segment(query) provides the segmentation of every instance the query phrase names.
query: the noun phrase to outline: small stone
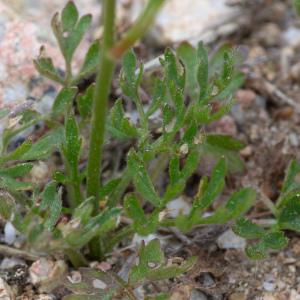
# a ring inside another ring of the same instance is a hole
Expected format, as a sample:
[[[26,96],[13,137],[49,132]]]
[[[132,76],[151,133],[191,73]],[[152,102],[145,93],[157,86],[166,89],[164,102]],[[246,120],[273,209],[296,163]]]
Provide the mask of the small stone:
[[[67,266],[65,262],[61,260],[57,261],[53,261],[45,258],[41,258],[33,263],[29,269],[30,280],[33,285],[38,286],[42,292],[47,292],[52,290],[59,285],[67,270]]]
[[[191,293],[191,295],[190,300],[206,300],[208,299],[206,295],[200,291],[196,289],[193,289]]]
[[[76,271],[72,271],[70,274],[70,276],[67,276],[67,280],[68,279],[70,283],[75,284],[77,284],[81,282],[82,278],[82,276],[80,272]]]
[[[222,234],[222,235],[218,237],[217,242],[218,247],[221,249],[244,249],[246,245],[246,243],[245,239],[238,236],[230,229],[226,231]]]
[[[275,284],[272,282],[264,282],[263,285],[264,290],[270,292],[274,291],[275,289]]]
[[[47,164],[41,161],[38,162],[38,163],[34,165],[30,172],[32,182],[35,183],[39,184],[42,182],[48,181],[50,174],[49,168]]]
[[[189,203],[182,197],[177,198],[167,203],[166,208],[167,208],[168,214],[171,218],[175,218],[179,215],[188,215],[191,209],[191,207]]]
[[[180,149],[179,150],[182,155],[187,155],[189,150],[188,145],[189,144],[184,143],[186,144],[181,145]]]
[[[10,221],[5,224],[4,231],[4,240],[6,244],[11,245],[15,242],[17,236],[17,232],[15,228]]]
[[[300,45],[300,29],[295,27],[289,27],[283,34],[282,36],[285,46],[289,45],[291,47],[295,48]]]
[[[250,157],[253,153],[253,148],[249,145],[247,146],[243,149],[240,151],[241,156],[245,158],[246,158]]]
[[[0,269],[3,270],[7,269],[11,269],[17,266],[23,265],[26,266],[26,262],[21,259],[17,258],[7,258],[5,257],[1,262]]]
[[[256,97],[256,93],[253,91],[249,89],[241,89],[236,92],[236,97],[237,101],[242,107],[243,108],[249,108],[254,102]]]
[[[104,282],[98,279],[94,279],[92,283],[94,288],[99,289],[105,289],[107,288],[107,284]]]

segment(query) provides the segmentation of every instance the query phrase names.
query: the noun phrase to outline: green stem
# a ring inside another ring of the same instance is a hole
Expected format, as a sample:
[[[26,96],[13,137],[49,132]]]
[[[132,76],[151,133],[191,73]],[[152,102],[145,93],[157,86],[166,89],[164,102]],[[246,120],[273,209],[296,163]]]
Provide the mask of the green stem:
[[[102,151],[104,142],[105,126],[108,102],[108,98],[112,80],[115,64],[113,60],[109,58],[108,53],[114,42],[114,33],[115,27],[114,23],[115,19],[115,8],[116,0],[103,0],[103,22],[104,28],[102,49],[100,57],[98,74],[95,87],[92,118],[91,122],[90,139],[87,172],[87,197],[94,196],[97,202],[98,198],[98,193],[100,185],[100,175],[101,169]]]
[[[75,250],[71,248],[69,248],[65,250],[65,254],[67,255],[73,266],[77,269],[77,268],[87,266],[88,264],[87,260],[84,257],[80,252]]]
[[[115,207],[118,203],[120,199],[124,193],[129,184],[130,184],[131,180],[132,179],[128,168],[127,167],[124,171],[123,170],[122,177],[120,182],[113,193],[112,194],[107,205],[110,209],[111,208]]]
[[[163,4],[164,4],[165,0],[149,0],[144,10],[140,15],[133,26],[127,32],[123,38],[111,49],[110,54],[112,58],[117,59],[121,57],[126,50],[133,46],[137,40],[144,36],[144,35],[152,24],[157,13]]]
[[[90,136],[89,150],[87,168],[87,196],[89,197],[93,196],[95,198],[94,209],[94,215],[98,209],[97,205],[99,188],[100,188],[102,154],[104,141],[106,117],[107,112],[108,100],[115,64],[113,60],[108,56],[108,52],[111,48],[114,42],[115,28],[115,18],[116,0],[103,0],[103,23],[104,29],[102,47],[101,53],[99,53],[99,67],[94,94]],[[100,238],[97,236],[89,243],[90,255],[93,259],[103,259],[103,253]]]

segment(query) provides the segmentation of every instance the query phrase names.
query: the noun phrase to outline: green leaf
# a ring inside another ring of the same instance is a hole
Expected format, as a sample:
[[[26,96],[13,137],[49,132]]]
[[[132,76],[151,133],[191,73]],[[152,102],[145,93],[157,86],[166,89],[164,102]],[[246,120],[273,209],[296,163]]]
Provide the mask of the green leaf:
[[[113,179],[101,187],[99,191],[99,199],[102,199],[106,197],[111,195],[115,190],[118,186],[121,181],[121,178],[115,178],[117,179]]]
[[[280,227],[280,228],[285,229],[294,230],[298,232],[300,232],[300,203],[298,197],[294,197],[290,199],[290,200],[281,210],[278,217],[278,223]]]
[[[47,184],[43,192],[42,196],[42,200],[39,207],[41,211],[44,210],[50,206],[52,202],[55,197],[57,192],[56,188],[56,184],[55,182],[51,182]]]
[[[289,240],[285,237],[283,232],[279,231],[274,231],[276,232],[270,232],[265,234],[261,240],[261,241],[255,244],[251,245],[246,248],[246,254],[247,254],[249,258],[257,260],[258,259],[263,259],[267,257],[268,253],[268,249],[279,250],[283,249],[287,245],[288,241]]]
[[[245,146],[243,143],[238,140],[235,139],[230,136],[225,135],[213,134],[210,134],[206,135],[206,142],[211,145],[214,146],[228,150],[234,151],[238,151],[242,150]]]
[[[13,210],[14,207],[16,206],[15,199],[6,191],[1,190],[0,193],[0,216],[4,219],[8,221],[10,220]]]
[[[70,64],[76,49],[80,43],[86,31],[90,25],[92,20],[91,15],[85,15],[78,20],[78,13],[74,4],[71,0],[64,8],[62,13],[61,20],[59,20],[59,13],[55,14],[51,21],[52,29],[59,44],[61,50],[64,56],[67,63]]]
[[[266,234],[262,239],[262,241],[267,248],[275,250],[280,250],[287,246],[288,240],[284,235],[284,233],[280,231],[275,231],[277,232],[271,232]]]
[[[42,200],[40,204],[40,211],[43,211],[47,209],[47,217],[46,217],[44,222],[44,226],[50,231],[53,229],[59,218],[60,217],[62,208],[61,191],[57,191],[56,184],[55,182],[50,182],[45,188],[42,195]]]
[[[224,187],[225,183],[226,167],[226,163],[225,159],[220,159],[219,161],[213,169],[211,178],[203,194],[200,198],[196,199],[195,200],[193,204],[193,210],[202,211],[210,206],[215,199],[222,191]]]
[[[32,145],[31,141],[27,140],[28,141],[25,141],[17,148],[13,151],[4,156],[0,157],[0,162],[3,163],[9,161],[19,160],[31,149]]]
[[[180,157],[175,155],[170,159],[169,167],[169,171],[170,181],[171,185],[173,185],[177,182],[179,181],[181,175],[180,166]]]
[[[295,160],[292,160],[289,165],[287,169],[283,185],[281,192],[284,193],[288,192],[295,180],[297,175],[300,173],[300,163]]]
[[[295,0],[293,1],[295,9],[299,17],[300,15],[300,0]]]
[[[249,239],[254,239],[263,237],[265,233],[264,229],[248,220],[244,218],[241,218],[237,220],[235,226],[233,227],[233,231],[238,235],[244,238]]]
[[[254,244],[246,247],[245,251],[248,257],[251,259],[257,260],[264,259],[268,256],[267,249],[263,242],[262,244],[260,241],[260,243]]]
[[[125,196],[124,207],[128,216],[133,220],[133,225],[135,232],[142,236],[146,236],[154,232],[156,229],[158,225],[159,220],[158,219],[158,213],[153,213],[148,219],[145,215],[144,211],[135,195],[131,194],[129,194]]]
[[[89,220],[91,216],[93,211],[94,205],[93,206],[94,198],[92,197],[90,197],[83,202],[75,209],[73,214],[72,217],[75,220],[79,219],[81,223],[85,225]]]
[[[29,160],[37,160],[45,158],[51,154],[52,150],[60,145],[63,139],[63,130],[60,126],[59,128],[54,129],[41,138],[28,149],[29,148],[25,149],[28,150],[21,155],[16,159]]]
[[[63,146],[63,150],[65,155],[72,170],[72,172],[73,176],[77,175],[78,171],[78,163],[81,147],[82,142],[79,136],[79,131],[77,123],[74,117],[70,115],[66,121],[65,128],[65,142]],[[74,180],[77,178],[73,178]]]
[[[111,127],[109,130],[111,134],[117,138],[122,139],[134,138],[138,136],[138,132],[136,128],[131,122],[125,115],[123,108],[122,100],[120,99],[115,102],[115,104],[111,110]]]
[[[78,11],[73,1],[69,1],[62,11],[62,15],[61,19],[62,23],[62,28],[63,32],[68,32],[72,31],[78,21],[79,15]]]
[[[232,96],[242,85],[244,82],[245,78],[243,73],[237,73],[228,84],[220,93],[215,96],[216,99],[220,100],[225,99]]]
[[[18,181],[10,177],[6,176],[0,176],[0,188],[7,190],[13,193],[13,192],[18,191],[24,191],[32,189],[33,185],[34,184],[30,182],[26,182]]]
[[[43,45],[40,50],[40,54],[39,54],[38,58],[33,61],[36,69],[42,76],[44,76],[49,79],[59,83],[62,84],[64,83],[64,79],[61,76],[56,68],[54,67],[53,62],[51,58],[46,56],[45,49]]]
[[[68,88],[64,88],[60,91],[55,100],[52,108],[52,112],[54,117],[57,117],[65,113],[70,110],[71,105],[72,107],[72,102],[77,92],[77,88],[75,87],[72,87]]]
[[[91,116],[93,101],[94,92],[95,88],[95,84],[91,84],[87,89],[84,94],[82,94],[78,95],[77,99],[78,109],[80,114],[83,119],[86,119]]]
[[[131,270],[129,277],[129,282],[132,283],[142,282],[146,279],[153,281],[163,280],[176,277],[183,273],[188,271],[196,262],[196,258],[192,257],[188,260],[182,263],[180,266],[172,264],[167,266],[164,263],[165,258],[163,253],[160,248],[160,244],[158,240],[152,240],[145,246],[143,243],[140,250],[139,261],[138,265],[134,266]]]
[[[154,89],[152,99],[152,101],[146,113],[146,116],[149,117],[161,107],[166,103],[166,86],[164,82],[157,78],[155,78]]]
[[[197,53],[198,63],[197,75],[197,79],[200,89],[199,99],[200,101],[204,100],[207,96],[208,93],[207,93],[209,85],[209,77],[208,56],[207,52],[202,42],[198,45]]]
[[[143,196],[144,199],[150,202],[155,206],[159,206],[161,202],[160,198],[159,197],[156,193],[153,185],[149,176],[147,172],[143,161],[134,150],[131,150],[128,155],[128,159],[127,159],[130,172],[133,178],[135,187],[139,193]]]
[[[161,63],[164,68],[165,72],[166,82],[167,80],[167,85],[169,88],[172,86],[177,89],[178,88],[182,91],[184,90],[185,84],[185,71],[176,58],[176,57],[170,48],[166,48],[164,55],[164,59],[165,60],[161,59]]]
[[[87,77],[92,74],[96,72],[97,70],[99,59],[101,49],[99,40],[95,40],[91,45],[86,55],[82,66],[79,73],[79,77]]]
[[[245,188],[233,193],[232,194],[227,202],[224,207],[218,208],[211,216],[203,218],[198,221],[199,224],[213,224],[215,223],[220,224],[224,224],[229,221],[237,218],[241,216],[247,212],[251,207],[256,197],[255,191],[249,188]]]
[[[103,235],[107,232],[115,228],[117,221],[117,217],[121,214],[121,210],[117,208],[107,209],[103,211],[99,214],[94,217],[90,218],[86,224],[79,223],[79,227],[75,229],[71,227],[71,231],[65,238],[67,242],[71,247],[79,249],[85,245],[95,237],[98,236]]]
[[[15,166],[4,169],[0,169],[0,176],[18,177],[22,177],[28,173],[29,173],[32,168],[33,168],[33,164],[31,163],[23,163]]]
[[[136,57],[133,51],[134,50],[128,50],[124,55],[122,61],[122,68],[120,78],[120,85],[124,94],[130,98],[132,100],[137,103],[138,99],[138,89],[141,79],[143,71],[143,65],[140,66],[140,69],[139,74],[135,75],[135,71],[137,67],[137,62]]]
[[[176,51],[178,58],[182,61],[185,68],[186,76],[186,86],[190,95],[191,95],[192,99],[196,99],[197,95],[198,97],[198,92],[199,88],[197,79],[198,63],[197,50],[188,43],[186,42],[185,42],[180,44]]]

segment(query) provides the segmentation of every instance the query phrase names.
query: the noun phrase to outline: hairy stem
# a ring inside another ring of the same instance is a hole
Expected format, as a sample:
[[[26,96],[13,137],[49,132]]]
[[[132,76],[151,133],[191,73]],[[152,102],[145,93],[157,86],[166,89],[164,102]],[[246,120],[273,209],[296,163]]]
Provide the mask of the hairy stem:
[[[113,73],[115,65],[114,61],[108,56],[108,52],[111,48],[114,42],[115,18],[115,8],[116,0],[103,0],[103,24],[104,28],[102,49],[100,57],[98,74],[95,87],[92,118],[91,122],[90,139],[87,172],[87,197],[94,196],[97,201],[100,184],[101,165],[103,144],[104,144],[105,125],[109,93],[111,85]]]
[[[126,50],[133,46],[137,40],[144,36],[144,35],[152,24],[157,13],[163,4],[164,4],[165,0],[149,0],[147,5],[144,10],[140,15],[135,23],[132,27],[118,43],[111,49],[110,54],[112,58],[117,59],[121,57]]]

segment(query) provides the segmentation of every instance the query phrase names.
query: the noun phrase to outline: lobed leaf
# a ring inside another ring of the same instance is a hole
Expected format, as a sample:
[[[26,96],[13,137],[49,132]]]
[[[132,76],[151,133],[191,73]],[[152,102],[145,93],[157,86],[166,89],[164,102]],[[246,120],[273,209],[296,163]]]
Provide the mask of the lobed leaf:
[[[138,155],[134,150],[131,150],[128,155],[127,162],[128,160],[128,166],[131,174],[133,178],[135,187],[139,193],[143,196],[144,199],[150,202],[155,206],[159,206],[161,202],[161,201],[158,195],[156,194],[155,189],[153,185],[146,169],[144,163]]]

